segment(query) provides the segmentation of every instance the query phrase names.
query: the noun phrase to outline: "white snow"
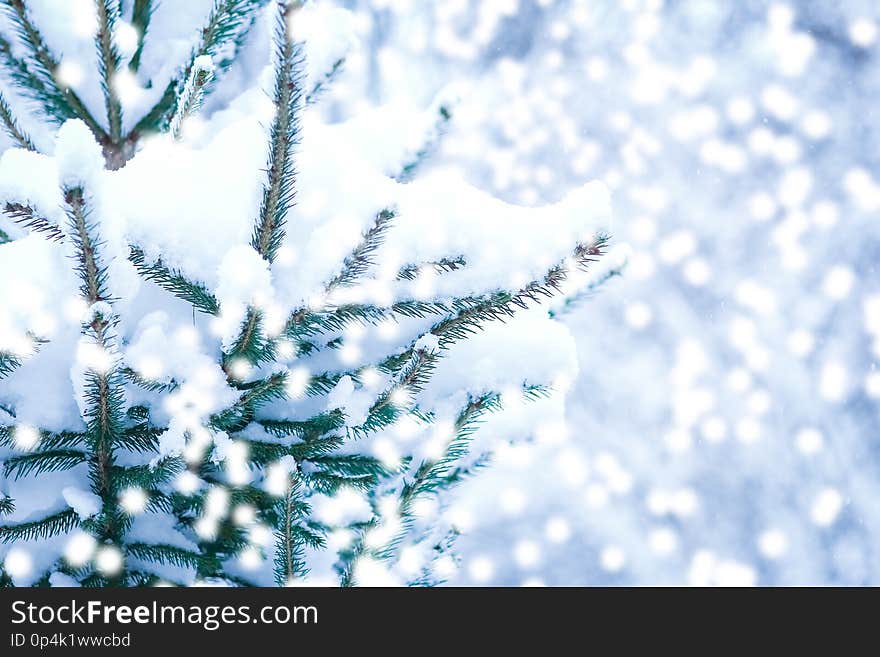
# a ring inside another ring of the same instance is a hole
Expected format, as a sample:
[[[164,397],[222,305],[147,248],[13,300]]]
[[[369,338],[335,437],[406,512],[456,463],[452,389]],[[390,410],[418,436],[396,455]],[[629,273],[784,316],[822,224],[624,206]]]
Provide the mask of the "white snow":
[[[222,309],[221,321],[223,342],[227,347],[237,336],[237,332],[250,306],[265,308],[273,302],[274,294],[269,263],[265,260],[249,245],[239,245],[229,249],[223,257],[218,268],[216,295]]]
[[[439,337],[431,333],[427,333],[419,338],[414,345],[414,350],[422,350],[430,352],[434,352],[439,351],[440,345],[440,341]]]
[[[79,515],[81,519],[86,519],[97,514],[101,510],[102,504],[100,497],[88,491],[71,486],[62,489],[62,495],[67,504]]]
[[[311,89],[333,66],[337,61],[345,57],[358,43],[356,16],[351,12],[324,2],[310,2],[291,14],[291,32],[295,40],[305,43],[306,51],[306,88]]]
[[[333,389],[327,396],[327,401],[326,406],[327,410],[332,410],[344,408],[354,392],[355,388],[353,381],[350,376],[346,375],[340,379]]]
[[[101,147],[96,141],[92,133],[83,121],[75,118],[66,122],[59,130],[56,138],[55,157],[57,163],[59,180],[62,188],[70,188],[87,185],[97,178],[104,168],[104,160]]]

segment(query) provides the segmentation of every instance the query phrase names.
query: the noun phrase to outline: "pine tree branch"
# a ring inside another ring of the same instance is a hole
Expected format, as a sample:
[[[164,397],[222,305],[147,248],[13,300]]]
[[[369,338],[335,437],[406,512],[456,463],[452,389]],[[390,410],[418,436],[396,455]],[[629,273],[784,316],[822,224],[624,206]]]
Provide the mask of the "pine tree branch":
[[[437,149],[443,137],[446,133],[452,117],[452,108],[450,104],[445,103],[438,105],[436,119],[425,141],[416,152],[411,159],[402,166],[400,171],[394,178],[400,182],[409,182],[414,178],[420,168]]]
[[[19,147],[32,151],[37,150],[29,135],[21,128],[5,96],[0,91],[0,118],[6,131],[9,136]]]
[[[598,278],[589,282],[584,288],[565,298],[561,307],[557,310],[551,309],[549,313],[551,317],[558,317],[567,313],[574,309],[584,300],[590,298],[595,294],[608,282],[617,277],[622,275],[627,263],[622,264],[622,265],[609,269],[601,274]]]
[[[20,91],[39,103],[50,120],[57,123],[74,116],[67,104],[60,89],[55,87],[47,88],[42,79],[33,72],[26,62],[16,57],[13,53],[11,45],[4,37],[0,36],[0,64]],[[7,6],[7,14],[10,11]]]
[[[296,437],[310,443],[323,436],[344,426],[344,419],[338,411],[330,411],[315,416],[307,420],[289,420],[261,419],[257,422],[271,435],[281,438]]]
[[[223,367],[228,376],[232,376],[230,367],[237,360],[243,360],[253,365],[271,360],[273,356],[272,343],[264,336],[262,328],[263,316],[260,310],[250,307],[247,312],[246,316],[239,331],[239,335],[228,352],[223,355]]]
[[[399,526],[390,540],[379,546],[369,547],[366,540],[369,533],[381,524],[381,517],[378,513],[368,522],[359,528],[359,537],[348,552],[344,555],[340,566],[342,587],[354,585],[354,570],[357,560],[368,553],[384,561],[393,559],[399,546],[410,532],[414,523],[413,505],[420,495],[435,493],[450,488],[462,479],[457,470],[465,470],[458,464],[467,456],[472,439],[482,417],[486,412],[498,410],[500,406],[500,396],[496,393],[487,393],[477,397],[471,398],[456,418],[453,428],[453,436],[440,457],[423,461],[410,480],[403,485],[398,495],[397,506],[399,517]]]
[[[219,566],[202,554],[179,547],[166,544],[152,544],[137,542],[127,544],[125,549],[129,556],[143,561],[186,568],[198,569],[203,568],[215,568]]]
[[[16,353],[0,351],[0,379],[5,378],[22,365],[24,356]],[[47,342],[45,339],[39,338],[28,332],[26,335],[31,344],[30,355],[38,351],[39,347]],[[2,438],[2,427],[0,427],[0,438]]]
[[[267,0],[215,0],[206,24],[201,30],[201,38],[199,44],[192,53],[189,62],[183,67],[179,75],[172,78],[166,87],[161,98],[137,124],[132,133],[133,135],[167,130],[177,104],[178,94],[190,75],[195,61],[200,57],[210,56],[220,70],[226,70],[229,60],[218,57],[231,47],[234,56],[243,41],[254,21],[257,9],[264,5]]]
[[[97,251],[99,246],[94,237],[96,228],[90,219],[82,187],[66,189],[64,194],[72,237],[76,250],[76,259],[78,271],[81,282],[80,290],[83,297],[89,305],[108,300],[109,295],[106,289],[107,276],[106,271],[97,261]]]
[[[68,509],[43,518],[39,520],[6,525],[0,525],[0,542],[7,543],[18,541],[30,541],[49,538],[61,534],[70,532],[79,525],[79,517],[73,509]]]
[[[324,539],[304,526],[304,521],[310,511],[309,507],[303,500],[303,486],[298,473],[290,473],[288,477],[288,485],[285,494],[278,505],[279,527],[276,533],[275,568],[275,581],[278,586],[284,586],[299,577],[303,577],[309,573],[304,560],[306,544],[315,547],[322,547]]]
[[[328,454],[322,454],[300,458],[315,467],[319,473],[346,478],[369,478],[373,484],[380,478],[389,476],[395,472],[390,469],[380,461],[372,456],[360,454],[344,454],[340,455]]]
[[[114,442],[114,446],[136,452],[146,453],[149,452],[156,452],[158,448],[158,439],[160,435],[166,431],[166,428],[156,427],[145,423],[126,428],[122,433]]]
[[[286,456],[291,456],[298,462],[330,455],[343,445],[344,441],[340,436],[332,436],[309,440],[305,442],[293,444],[261,441],[237,435],[236,439],[242,441],[247,445],[250,462],[256,465],[264,466],[277,461]]]
[[[340,331],[352,325],[376,325],[382,322],[400,317],[411,318],[423,318],[433,315],[444,315],[451,312],[450,307],[442,302],[428,302],[408,299],[396,302],[388,308],[365,304],[346,304],[335,307],[329,304],[321,311],[312,311],[302,308],[291,314],[286,323],[282,333],[287,339],[295,340]]]
[[[53,241],[62,241],[64,238],[64,233],[59,227],[43,217],[37,214],[35,210],[29,206],[19,203],[7,202],[3,207],[3,211],[7,216],[12,221],[23,228],[36,232],[44,234],[47,238]]]
[[[122,373],[126,380],[149,392],[166,393],[172,392],[180,388],[180,384],[174,380],[167,382],[158,381],[145,378],[133,369],[128,367],[123,367]]]
[[[458,270],[466,266],[466,259],[462,256],[445,258],[439,260],[426,262],[419,265],[412,264],[402,267],[396,279],[401,280],[415,280],[421,270],[428,268],[432,269],[438,274],[442,274]]]
[[[182,272],[165,266],[161,260],[148,264],[143,250],[136,246],[130,246],[129,260],[143,277],[192,305],[198,310],[210,315],[217,315],[219,311],[219,302],[203,283],[188,280]],[[55,241],[64,241],[65,234],[59,227],[37,214],[33,208],[19,203],[6,203],[2,211],[16,224],[26,229],[44,234],[49,239]],[[92,249],[86,251],[91,254]],[[94,268],[93,262],[90,267]]]
[[[99,142],[107,143],[108,135],[87,109],[84,103],[71,88],[62,86],[57,79],[58,62],[51,53],[40,32],[30,19],[23,0],[2,0],[5,6],[10,9],[9,15],[15,25],[22,40],[28,48],[34,69],[34,74],[41,82],[43,92],[47,92],[56,99],[56,109],[61,111],[52,115],[59,124],[69,118],[79,117],[88,125]]]
[[[272,262],[283,240],[286,215],[293,199],[295,176],[293,160],[293,148],[298,141],[300,103],[301,99],[302,57],[301,48],[293,39],[291,32],[292,15],[300,3],[279,1],[276,22],[275,45],[277,52],[274,99],[276,111],[270,133],[270,145],[267,172],[259,218],[254,230],[252,245],[267,261]]]
[[[111,468],[111,480],[113,492],[117,494],[126,489],[134,487],[149,491],[157,490],[161,486],[170,482],[174,477],[185,469],[185,463],[178,457],[166,457],[153,465],[115,466]]]
[[[82,446],[85,442],[86,438],[84,434],[73,432],[61,432],[57,433],[41,431],[37,445],[43,450],[77,448]],[[15,427],[0,425],[0,447],[13,448],[17,447],[15,440]]]
[[[401,509],[403,515],[410,515],[412,502],[421,494],[438,491],[450,485],[450,477],[461,460],[467,456],[474,435],[485,412],[500,410],[501,406],[501,397],[496,393],[487,393],[469,401],[459,414],[454,424],[453,437],[439,458],[422,462],[411,481],[404,487],[401,497]]]
[[[352,285],[368,271],[374,264],[374,255],[384,240],[386,234],[395,215],[394,210],[384,209],[378,213],[373,224],[363,236],[362,240],[345,259],[341,271],[326,285],[326,291],[328,295],[340,287]]]
[[[201,56],[194,61],[186,83],[178,99],[177,106],[170,124],[170,130],[174,139],[180,139],[182,124],[188,118],[198,112],[202,103],[206,87],[213,78],[213,65],[209,56]]]
[[[8,515],[14,512],[15,508],[15,504],[13,498],[4,495],[3,497],[0,497],[0,515]]]
[[[155,283],[164,289],[192,305],[198,310],[209,315],[215,316],[220,313],[219,302],[203,283],[188,280],[179,270],[167,267],[160,259],[150,264],[146,263],[146,258],[142,249],[132,246],[130,249],[129,260],[145,279]]]
[[[272,375],[262,380],[249,384],[240,397],[232,406],[215,415],[210,419],[209,424],[217,430],[227,431],[234,431],[244,427],[253,419],[255,411],[264,405],[272,401],[287,398],[286,386],[288,377],[287,373],[281,372]]]
[[[21,366],[21,360],[16,356],[12,354],[0,351],[0,380],[8,376]]]
[[[426,385],[434,371],[439,357],[436,353],[423,349],[418,349],[413,346],[405,352],[407,357],[390,387],[383,391],[370,408],[366,419],[362,425],[350,429],[350,434],[355,437],[361,437],[391,425],[409,410],[410,399]]]
[[[274,40],[276,53],[274,102],[276,111],[270,132],[269,156],[267,166],[267,178],[264,187],[259,217],[255,225],[251,242],[254,249],[271,264],[285,236],[286,214],[293,199],[295,178],[293,159],[293,149],[298,141],[299,121],[298,116],[301,102],[302,54],[300,46],[292,39],[291,26],[294,11],[300,7],[300,2],[278,0]],[[230,358],[245,358],[253,364],[265,357],[265,351],[261,348],[258,353],[255,347],[262,346],[258,337],[260,314],[257,310],[251,309]]]
[[[198,310],[206,314],[215,315],[219,314],[219,302],[203,283],[191,281],[179,270],[167,267],[160,259],[148,265],[143,249],[136,246],[130,246],[129,260],[146,280],[153,282],[174,295],[191,304]],[[64,241],[65,234],[59,227],[37,214],[33,208],[19,203],[7,203],[3,208],[4,213],[16,224],[26,229],[44,234],[48,239],[55,241]]]
[[[344,69],[346,58],[342,57],[334,62],[330,70],[324,73],[320,79],[315,82],[311,90],[305,95],[305,106],[311,106],[319,102],[328,89],[335,81]]]
[[[134,0],[132,15],[131,25],[137,32],[138,36],[137,47],[129,63],[129,68],[133,73],[139,70],[142,55],[153,11],[153,0]]]
[[[29,475],[35,471],[39,473],[68,470],[86,461],[88,457],[86,453],[80,450],[62,449],[55,449],[51,450],[44,450],[7,458],[3,464],[5,475],[16,480]]]
[[[113,148],[117,148],[122,139],[122,111],[120,101],[115,87],[114,80],[121,63],[120,57],[114,42],[114,34],[119,8],[116,0],[95,0],[95,4],[98,18],[98,30],[95,38],[98,52],[109,134],[110,143]]]
[[[440,350],[448,349],[454,342],[468,337],[480,329],[484,323],[513,317],[517,309],[526,309],[529,302],[539,303],[542,297],[547,299],[557,293],[572,267],[585,269],[600,256],[609,239],[604,235],[599,235],[592,243],[577,246],[570,261],[562,262],[550,269],[542,279],[533,281],[516,292],[499,292],[479,297],[470,297],[458,299],[451,303],[454,314],[433,326],[426,334],[437,338]],[[416,348],[417,339],[410,347],[398,355],[389,358],[382,364],[381,369],[399,370],[396,379],[388,389],[384,391],[370,409],[364,424],[351,430],[354,436],[361,436],[392,424],[405,411],[393,401],[400,392],[409,397],[427,384],[439,357],[438,353]]]
[[[84,376],[85,407],[83,415],[88,431],[90,451],[90,476],[93,492],[102,499],[105,523],[102,527],[103,539],[118,542],[120,527],[115,521],[117,502],[110,479],[110,471],[114,463],[114,444],[123,437],[125,395],[123,389],[123,379],[116,363],[112,363],[107,370],[86,369]],[[64,190],[71,235],[74,244],[78,271],[81,281],[81,293],[89,306],[110,299],[106,287],[107,271],[100,261],[99,250],[100,245],[95,224],[90,221],[83,188],[77,187]],[[106,317],[96,313],[83,328],[83,335],[92,340],[98,349],[111,354],[115,346],[110,330],[115,317]]]

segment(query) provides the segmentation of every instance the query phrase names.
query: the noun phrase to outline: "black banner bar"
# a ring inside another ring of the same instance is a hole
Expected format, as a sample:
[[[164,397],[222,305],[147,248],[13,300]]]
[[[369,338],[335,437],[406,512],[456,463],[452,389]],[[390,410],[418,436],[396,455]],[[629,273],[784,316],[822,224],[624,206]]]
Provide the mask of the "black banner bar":
[[[832,627],[835,620],[844,622],[849,629],[873,627],[871,610],[876,608],[876,590],[812,590],[802,589],[701,591],[677,589],[311,589],[307,588],[263,589],[195,588],[188,589],[0,589],[0,654],[92,654],[109,650],[162,656],[157,651],[170,649],[169,657],[181,649],[218,650],[225,656],[237,650],[270,654],[277,648],[290,655],[307,647],[326,650],[321,654],[334,655],[351,648],[382,654],[388,646],[411,645],[418,655],[430,644],[467,646],[474,638],[497,645],[588,645],[596,640],[612,641],[616,648],[637,644],[651,637],[659,649],[710,632],[725,645],[732,641],[749,645],[756,638],[789,629],[801,635]]]

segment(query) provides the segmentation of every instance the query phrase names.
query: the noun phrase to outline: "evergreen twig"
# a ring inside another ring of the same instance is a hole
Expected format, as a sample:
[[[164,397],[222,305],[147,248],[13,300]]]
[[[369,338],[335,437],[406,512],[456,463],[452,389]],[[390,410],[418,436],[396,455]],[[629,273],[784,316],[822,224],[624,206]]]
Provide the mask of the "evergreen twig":
[[[21,127],[18,121],[15,117],[6,97],[0,91],[0,118],[7,133],[14,142],[22,148],[33,151],[37,150],[31,138]]]
[[[49,114],[59,123],[66,119],[77,117],[83,120],[89,127],[100,143],[107,143],[108,135],[91,114],[76,92],[69,87],[63,86],[57,78],[58,62],[50,51],[36,25],[30,20],[24,0],[3,0],[4,5],[9,9],[8,14],[16,27],[19,35],[29,51],[31,68],[25,64],[12,61],[6,56],[7,62],[22,78],[37,96],[51,101],[50,107],[54,110]],[[30,70],[30,75],[22,76],[23,70]],[[0,49],[10,51],[7,45]],[[35,81],[39,82],[35,85],[31,84]]]

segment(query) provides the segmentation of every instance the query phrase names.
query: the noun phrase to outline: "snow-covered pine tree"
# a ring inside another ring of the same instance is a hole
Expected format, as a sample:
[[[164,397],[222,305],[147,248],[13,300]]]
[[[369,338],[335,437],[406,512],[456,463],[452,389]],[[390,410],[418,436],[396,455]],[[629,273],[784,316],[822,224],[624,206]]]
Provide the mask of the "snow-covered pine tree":
[[[471,449],[479,421],[502,404],[499,390],[471,385],[474,354],[455,360],[456,349],[503,320],[514,334],[540,331],[550,321],[540,300],[573,290],[570,274],[594,262],[604,248],[609,205],[603,187],[591,183],[554,206],[538,209],[507,206],[444,172],[415,176],[453,108],[444,96],[426,113],[375,107],[336,124],[324,121],[316,102],[340,73],[353,40],[351,15],[324,3],[254,0],[45,2],[2,0],[0,117],[11,142],[0,160],[0,515],[0,579],[7,584],[110,586],[205,583],[263,585],[305,582],[432,584],[444,577],[436,565],[455,537],[422,508],[484,462],[485,449]],[[551,372],[525,367],[526,354],[510,353],[504,386],[530,398],[548,394]]]

